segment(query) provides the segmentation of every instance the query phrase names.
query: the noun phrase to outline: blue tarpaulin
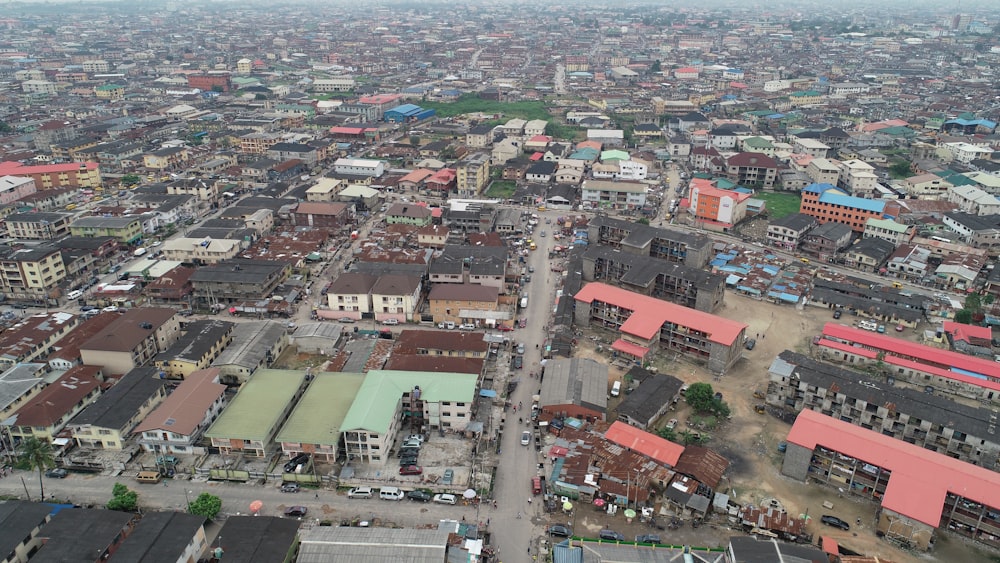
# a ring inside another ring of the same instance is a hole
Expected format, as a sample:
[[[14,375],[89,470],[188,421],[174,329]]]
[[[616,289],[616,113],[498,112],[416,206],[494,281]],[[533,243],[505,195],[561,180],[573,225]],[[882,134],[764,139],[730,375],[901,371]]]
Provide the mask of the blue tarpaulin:
[[[489,389],[481,389],[479,393],[481,397],[491,398],[495,398],[498,396],[497,395],[496,391]]]
[[[725,284],[730,285],[730,286],[735,285],[743,279],[742,277],[735,275],[731,274],[727,276]]]

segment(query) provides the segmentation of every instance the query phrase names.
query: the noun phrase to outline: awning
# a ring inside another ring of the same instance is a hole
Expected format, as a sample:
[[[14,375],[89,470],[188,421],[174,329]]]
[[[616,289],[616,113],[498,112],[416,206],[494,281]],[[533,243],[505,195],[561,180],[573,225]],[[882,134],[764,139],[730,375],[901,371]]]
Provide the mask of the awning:
[[[621,339],[619,339],[612,344],[612,349],[635,357],[641,359],[650,352],[649,348],[644,347]]]
[[[497,395],[496,391],[489,389],[481,389],[479,393],[481,397],[491,398],[495,398],[498,396]]]

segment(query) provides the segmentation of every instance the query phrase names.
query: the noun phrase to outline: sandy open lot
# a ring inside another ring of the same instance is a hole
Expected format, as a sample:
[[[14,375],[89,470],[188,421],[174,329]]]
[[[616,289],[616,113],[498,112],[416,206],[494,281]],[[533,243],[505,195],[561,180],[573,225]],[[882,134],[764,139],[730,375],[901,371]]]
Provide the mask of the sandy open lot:
[[[937,561],[943,562],[987,560],[980,547],[955,536],[939,533],[935,551],[930,554],[904,551],[874,536],[875,504],[852,496],[840,497],[835,489],[794,481],[780,474],[782,455],[776,449],[787,435],[790,425],[772,416],[754,413],[753,405],[764,401],[753,397],[753,391],[767,389],[767,369],[777,354],[787,349],[807,354],[812,336],[820,333],[824,323],[833,320],[825,309],[808,308],[804,310],[760,301],[726,292],[726,305],[716,313],[721,316],[749,324],[748,335],[757,339],[757,346],[729,373],[722,377],[714,377],[700,366],[680,358],[660,358],[654,362],[660,372],[672,374],[688,383],[707,382],[723,394],[732,411],[732,419],[707,432],[712,436],[708,446],[724,454],[732,464],[723,483],[735,502],[759,504],[763,499],[776,498],[793,514],[809,514],[812,519],[808,528],[817,542],[820,535],[831,536],[848,549],[898,562]],[[580,342],[580,356],[599,358],[608,361],[607,344],[602,352],[595,350],[599,343],[583,337]],[[833,514],[851,523],[852,531],[846,532],[819,524],[820,514]],[[669,413],[666,418],[679,418],[682,430],[691,411],[682,402],[677,411]],[[611,333],[593,332],[601,340],[608,341]],[[612,367],[611,378],[619,378],[624,371]],[[824,501],[834,504],[833,510],[822,507]],[[704,539],[710,546],[715,539],[709,536]],[[614,401],[608,406],[613,408],[618,402]]]

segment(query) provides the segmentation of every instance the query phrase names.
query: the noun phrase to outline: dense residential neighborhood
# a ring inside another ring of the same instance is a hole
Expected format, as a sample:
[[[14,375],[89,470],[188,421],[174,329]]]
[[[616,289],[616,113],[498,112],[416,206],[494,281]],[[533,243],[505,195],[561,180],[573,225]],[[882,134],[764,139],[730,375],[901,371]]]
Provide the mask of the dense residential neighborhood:
[[[988,4],[874,7],[850,2],[821,13],[789,1],[788,6],[375,4],[362,8],[320,4],[14,3],[0,15],[0,478],[0,551],[17,563],[77,561],[536,562],[987,561],[1000,551],[1000,302],[1000,82],[1000,12]]]

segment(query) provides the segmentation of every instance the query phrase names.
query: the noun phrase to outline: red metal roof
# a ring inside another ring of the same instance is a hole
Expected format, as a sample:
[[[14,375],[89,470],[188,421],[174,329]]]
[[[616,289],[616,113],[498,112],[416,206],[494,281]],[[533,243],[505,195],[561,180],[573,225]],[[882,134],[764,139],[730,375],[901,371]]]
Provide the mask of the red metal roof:
[[[637,358],[644,358],[649,351],[649,348],[641,346],[623,339],[617,339],[612,345],[612,349],[627,354],[631,355]]]
[[[945,497],[948,492],[994,507],[1000,507],[1000,474],[881,434],[810,410],[803,410],[797,417],[786,441],[812,450],[819,445],[892,472],[882,502],[883,507],[936,528],[940,523]]]
[[[43,165],[24,165],[18,162],[12,161],[0,162],[0,175],[18,175],[45,174],[80,171],[83,165],[88,171],[97,169],[98,165],[96,162],[87,162],[83,163],[77,162]]]
[[[591,303],[596,300],[630,310],[632,314],[621,326],[620,331],[648,340],[653,338],[666,321],[670,321],[706,334],[709,341],[731,346],[748,325],[721,317],[602,283],[594,282],[586,285],[576,294],[575,299],[582,302]]]
[[[605,433],[605,439],[655,460],[671,467],[675,466],[684,450],[683,446],[672,442],[650,433],[616,420]]]
[[[942,327],[945,333],[952,334],[954,340],[962,340],[968,342],[970,338],[983,340],[988,343],[992,338],[992,332],[989,327],[969,325],[950,321],[944,321]]]
[[[890,354],[912,359],[921,364],[947,368],[955,368],[982,375],[994,381],[1000,381],[1000,363],[954,352],[930,347],[890,336],[834,323],[827,323],[823,330],[823,336],[838,338],[849,343],[854,343]]]

